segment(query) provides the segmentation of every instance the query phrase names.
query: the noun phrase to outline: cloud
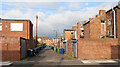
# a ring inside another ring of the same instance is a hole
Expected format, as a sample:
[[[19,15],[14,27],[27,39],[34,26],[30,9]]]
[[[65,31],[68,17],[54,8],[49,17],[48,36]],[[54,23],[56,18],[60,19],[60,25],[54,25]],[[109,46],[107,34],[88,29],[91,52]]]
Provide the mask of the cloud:
[[[56,2],[3,2],[2,5],[5,5],[15,7],[17,9],[21,9],[21,10],[25,9],[23,10],[28,9],[41,9],[39,10],[44,9],[48,9],[46,10],[52,9],[56,10],[59,6],[60,5]]]
[[[88,3],[85,3],[86,6],[88,6]]]
[[[4,2],[118,2],[120,0],[1,0]]]
[[[17,18],[22,19],[30,19],[34,25],[33,32],[34,30],[34,36],[36,33],[35,34],[36,28],[36,22],[35,18],[37,14],[39,18],[38,27],[38,34],[41,35],[49,35],[51,37],[55,37],[55,31],[53,30],[57,30],[58,31],[58,35],[59,35],[64,31],[62,30],[66,28],[70,28],[75,25],[76,25],[76,24],[79,20],[82,24],[82,20],[83,21],[89,18],[94,17],[97,13],[98,15],[98,11],[101,9],[102,11],[103,9],[107,10],[114,6],[115,5],[117,4],[115,3],[103,3],[100,5],[93,7],[86,7],[80,10],[80,11],[64,10],[63,11],[63,7],[62,9],[60,8],[62,7],[58,6],[53,5],[53,3],[51,3],[52,5],[49,4],[50,6],[47,5],[49,3],[46,3],[46,6],[47,4],[46,9],[50,7],[55,9],[59,11],[57,12],[58,13],[54,13],[51,11],[52,12],[46,11],[52,14],[47,15],[47,14],[40,11],[37,11],[33,9],[36,8],[35,6],[37,6],[38,9],[39,7],[38,5],[40,4],[37,5],[33,5],[33,7],[31,3],[31,5],[28,5],[24,6],[24,8],[28,8],[23,10],[22,11],[23,5],[24,5],[26,4],[21,4],[21,5],[20,4],[16,5],[18,4],[11,5],[13,4],[8,4],[16,7],[16,9],[6,10],[5,10],[3,14],[2,12],[2,18],[10,18],[17,19],[15,18],[19,19]],[[72,8],[76,7],[76,9],[78,5],[73,5],[75,6],[70,8]],[[58,3],[54,3],[54,4],[58,5]],[[71,5],[72,7],[73,2]],[[64,9],[66,9],[65,6]],[[61,11],[60,11],[58,10],[62,10]],[[20,5],[19,7],[18,5],[19,5]],[[20,9],[17,9],[18,8]]]
[[[84,5],[82,2],[69,2],[68,4],[70,9],[73,10],[74,10],[78,9]]]

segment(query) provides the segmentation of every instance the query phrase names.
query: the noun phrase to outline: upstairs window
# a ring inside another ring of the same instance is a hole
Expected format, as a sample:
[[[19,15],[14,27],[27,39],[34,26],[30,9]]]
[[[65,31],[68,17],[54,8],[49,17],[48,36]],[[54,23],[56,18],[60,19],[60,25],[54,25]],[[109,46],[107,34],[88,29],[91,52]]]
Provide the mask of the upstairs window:
[[[84,30],[81,31],[84,32]]]
[[[108,26],[112,24],[112,19],[108,19]]]
[[[71,32],[71,35],[74,35],[74,32]]]
[[[23,31],[23,23],[11,23],[11,31]]]
[[[105,21],[101,20],[101,23],[105,23]]]
[[[2,31],[2,23],[0,23],[0,31]]]

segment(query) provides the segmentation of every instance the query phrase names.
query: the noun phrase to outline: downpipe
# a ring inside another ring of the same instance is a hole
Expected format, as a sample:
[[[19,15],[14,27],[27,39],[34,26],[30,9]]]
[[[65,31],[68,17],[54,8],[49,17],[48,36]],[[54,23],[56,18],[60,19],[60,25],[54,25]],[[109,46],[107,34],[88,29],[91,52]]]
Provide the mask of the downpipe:
[[[114,18],[114,38],[116,38],[116,19],[115,15],[115,11],[112,7]]]

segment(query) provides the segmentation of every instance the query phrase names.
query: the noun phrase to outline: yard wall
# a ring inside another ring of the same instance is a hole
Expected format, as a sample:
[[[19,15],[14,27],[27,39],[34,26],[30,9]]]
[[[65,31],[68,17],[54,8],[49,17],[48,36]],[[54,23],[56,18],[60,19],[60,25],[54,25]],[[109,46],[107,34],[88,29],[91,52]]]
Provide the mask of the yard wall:
[[[72,45],[71,40],[68,40],[67,45],[67,53],[68,55],[72,55],[73,50],[72,49]]]
[[[77,51],[78,49],[78,54],[77,54],[79,59],[115,59],[119,58],[120,54],[118,50],[120,49],[120,39],[114,39],[110,38],[112,39],[109,38],[107,39],[79,39],[77,43],[78,44],[78,48]]]
[[[25,57],[26,55],[25,56],[26,50],[26,40],[21,39],[23,38],[17,37],[0,37],[0,48],[3,48],[1,49],[0,50],[1,54],[2,52],[2,61],[14,61],[19,60]],[[23,50],[22,52],[20,51]],[[23,43],[23,41],[24,41],[24,42]],[[24,52],[23,53],[23,51],[24,51]]]

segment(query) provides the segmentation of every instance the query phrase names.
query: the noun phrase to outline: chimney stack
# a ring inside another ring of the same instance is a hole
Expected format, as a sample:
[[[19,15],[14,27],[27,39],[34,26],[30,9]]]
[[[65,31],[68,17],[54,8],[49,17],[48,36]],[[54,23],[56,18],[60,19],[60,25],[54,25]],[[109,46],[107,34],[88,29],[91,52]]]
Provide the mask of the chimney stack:
[[[97,18],[99,15],[96,15]]]
[[[93,20],[95,18],[89,18],[89,21]]]
[[[78,26],[73,26],[72,28],[74,31],[77,27]]]
[[[107,11],[103,10],[99,10],[99,15],[101,15],[105,13]]]
[[[80,28],[81,25],[78,21],[77,26],[77,28]]]

